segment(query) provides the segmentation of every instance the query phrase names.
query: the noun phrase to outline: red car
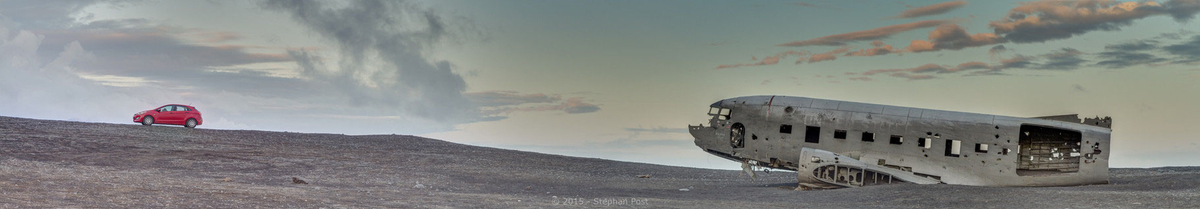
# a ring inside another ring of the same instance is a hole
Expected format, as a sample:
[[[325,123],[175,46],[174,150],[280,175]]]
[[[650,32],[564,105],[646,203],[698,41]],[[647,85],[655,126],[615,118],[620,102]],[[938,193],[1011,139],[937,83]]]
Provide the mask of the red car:
[[[193,128],[204,123],[200,113],[195,107],[187,105],[172,104],[168,104],[152,110],[141,111],[141,112],[134,114],[133,121],[148,126],[154,124],[161,124],[182,125],[188,128]]]

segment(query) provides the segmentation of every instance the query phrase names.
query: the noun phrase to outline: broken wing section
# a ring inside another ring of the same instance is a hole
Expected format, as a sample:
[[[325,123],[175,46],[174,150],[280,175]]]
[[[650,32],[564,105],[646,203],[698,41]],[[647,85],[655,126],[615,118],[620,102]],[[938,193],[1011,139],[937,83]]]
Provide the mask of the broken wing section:
[[[802,148],[799,168],[797,169],[798,179],[802,186],[817,188],[850,187],[854,187],[903,183],[930,184],[939,184],[941,180],[919,176],[914,173],[893,168],[865,163],[843,155],[824,150],[809,148]]]

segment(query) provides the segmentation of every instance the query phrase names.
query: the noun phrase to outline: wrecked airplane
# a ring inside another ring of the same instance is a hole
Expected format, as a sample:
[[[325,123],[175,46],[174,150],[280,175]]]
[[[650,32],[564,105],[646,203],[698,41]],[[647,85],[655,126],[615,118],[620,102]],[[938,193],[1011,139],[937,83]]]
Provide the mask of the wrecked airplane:
[[[813,188],[855,187],[901,183],[934,184],[938,183],[983,186],[1063,186],[1107,183],[1111,125],[1111,117],[1081,119],[1076,115],[1067,115],[1027,118],[948,111],[785,96],[748,96],[717,101],[710,106],[708,125],[688,126],[696,145],[711,154],[741,163],[746,171],[753,176],[752,167],[797,171],[800,187]]]

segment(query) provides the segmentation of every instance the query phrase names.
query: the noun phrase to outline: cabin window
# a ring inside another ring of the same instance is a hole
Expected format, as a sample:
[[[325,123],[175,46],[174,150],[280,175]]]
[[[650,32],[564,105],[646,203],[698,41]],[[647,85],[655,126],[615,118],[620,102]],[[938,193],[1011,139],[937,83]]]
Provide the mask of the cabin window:
[[[953,157],[957,157],[960,155],[960,151],[961,141],[959,140],[946,140],[945,156]]]
[[[806,129],[805,138],[805,142],[814,143],[819,143],[819,137],[820,129],[819,127],[811,126],[807,126]]]
[[[890,143],[893,144],[902,144],[903,142],[903,137],[899,135],[891,135],[890,139]]]
[[[709,111],[708,115],[715,116],[716,116],[718,120],[728,120],[729,118],[730,113],[730,109],[728,109],[717,107],[710,107],[710,111]]]
[[[847,134],[845,130],[835,130],[834,134],[834,138],[839,139],[846,139]]]
[[[793,126],[784,124],[780,126],[780,133],[782,133],[791,134],[792,132],[792,127]]]
[[[862,135],[862,141],[871,142],[873,142],[875,138],[875,134],[870,132],[863,132]]]
[[[919,147],[926,148],[926,149],[931,148],[931,144],[932,142],[930,138],[919,138],[918,140],[918,144],[917,144]]]
[[[987,153],[988,151],[988,144],[985,144],[977,143],[975,147],[975,152],[983,153]]]

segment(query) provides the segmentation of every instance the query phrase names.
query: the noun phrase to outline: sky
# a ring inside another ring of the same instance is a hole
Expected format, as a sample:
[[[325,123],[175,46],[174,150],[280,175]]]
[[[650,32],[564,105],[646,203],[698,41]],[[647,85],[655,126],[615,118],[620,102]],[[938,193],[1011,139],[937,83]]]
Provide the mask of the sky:
[[[354,1],[280,0],[230,1],[76,0],[72,1],[0,0],[0,116],[130,124],[133,113],[171,103],[195,105],[205,116],[202,128],[357,134],[409,134],[467,144],[564,155],[704,168],[737,169],[739,164],[708,155],[694,145],[685,125],[705,123],[709,104],[722,99],[750,95],[784,95],[1022,117],[1070,114],[1113,117],[1111,167],[1200,166],[1200,140],[1190,130],[1200,123],[1200,25],[1198,0],[1136,1],[562,1],[541,0],[471,1]]]

